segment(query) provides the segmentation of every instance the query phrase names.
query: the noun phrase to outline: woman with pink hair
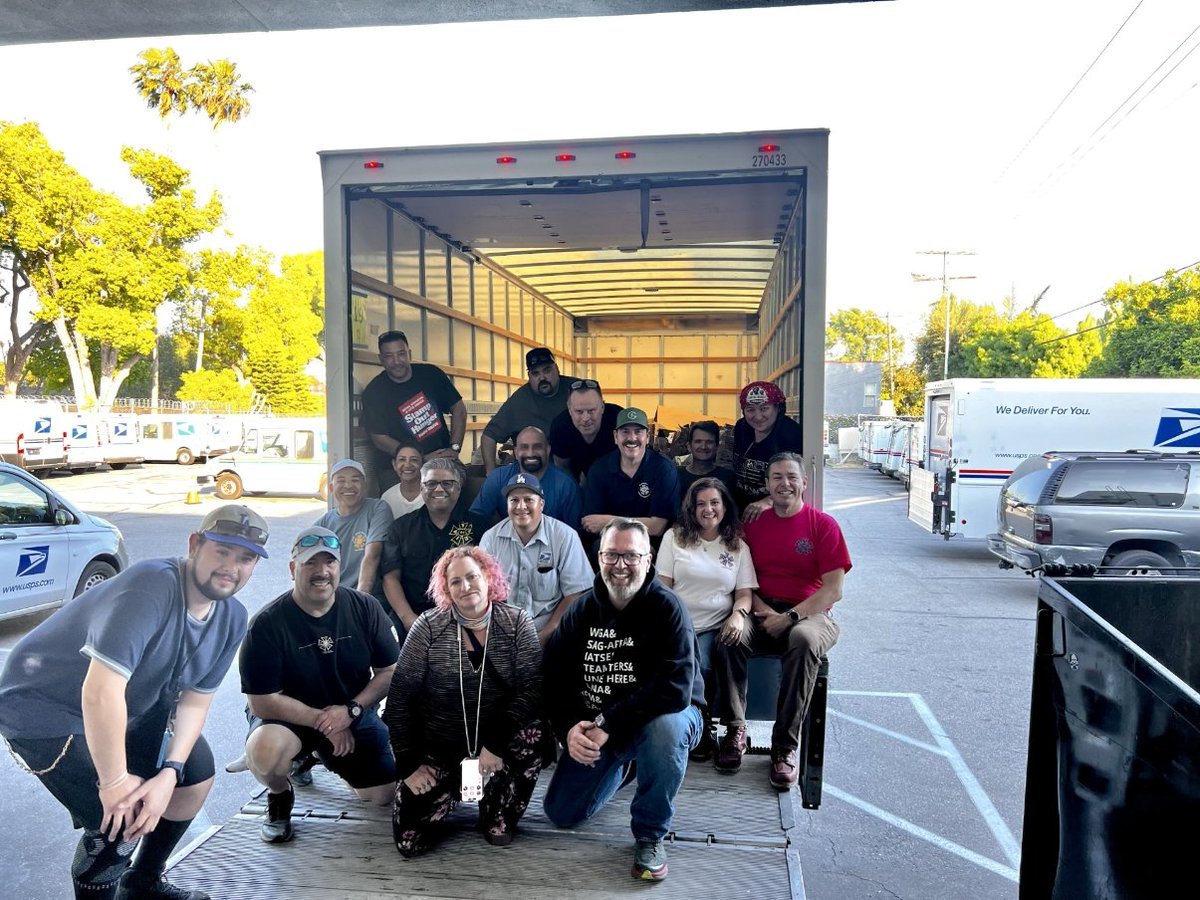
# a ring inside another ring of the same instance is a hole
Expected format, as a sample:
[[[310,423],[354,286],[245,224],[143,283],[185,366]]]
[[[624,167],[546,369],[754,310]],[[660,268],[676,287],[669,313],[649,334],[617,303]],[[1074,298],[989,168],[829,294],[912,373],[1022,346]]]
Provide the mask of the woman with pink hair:
[[[542,769],[554,756],[553,736],[541,710],[541,650],[534,624],[523,610],[505,604],[509,587],[496,559],[477,546],[459,546],[446,551],[432,569],[428,593],[435,606],[418,616],[407,636],[395,670],[384,716],[397,764],[398,783],[393,810],[393,836],[400,854],[410,858],[430,849],[434,829],[460,800],[479,802],[479,829],[492,845],[509,845]]]

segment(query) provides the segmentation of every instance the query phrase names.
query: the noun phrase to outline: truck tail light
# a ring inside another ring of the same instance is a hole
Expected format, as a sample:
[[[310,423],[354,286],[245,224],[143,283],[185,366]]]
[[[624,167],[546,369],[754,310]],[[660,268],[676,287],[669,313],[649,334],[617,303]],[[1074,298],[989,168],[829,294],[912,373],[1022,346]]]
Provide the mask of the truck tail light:
[[[24,441],[24,433],[19,433],[16,438],[16,452],[18,457],[23,456],[25,452]]]
[[[1049,544],[1053,543],[1053,535],[1052,520],[1050,516],[1045,514],[1035,514],[1033,523],[1034,541],[1039,544]]]

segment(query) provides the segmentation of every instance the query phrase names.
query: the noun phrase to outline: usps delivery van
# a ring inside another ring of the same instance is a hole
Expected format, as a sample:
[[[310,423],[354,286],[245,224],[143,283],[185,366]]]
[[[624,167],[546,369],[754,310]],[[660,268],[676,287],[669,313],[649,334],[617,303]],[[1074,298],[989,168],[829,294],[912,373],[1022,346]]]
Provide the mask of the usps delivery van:
[[[99,468],[105,463],[103,451],[103,428],[100,416],[95,413],[67,413],[66,418],[66,467],[74,474],[79,474]]]
[[[115,470],[120,470],[131,464],[139,464],[145,460],[145,450],[142,440],[141,423],[138,416],[133,414],[110,413],[101,416],[101,437],[104,462]]]
[[[176,413],[172,414],[144,414],[140,416],[144,452],[146,461],[163,462],[174,461],[186,466],[198,460],[202,461],[228,451],[235,443],[223,420],[219,416],[197,413]]]
[[[997,530],[997,509],[1001,487],[1016,466],[1029,457],[1051,451],[1200,450],[1200,379],[951,379],[927,384],[925,402],[925,448],[921,467],[910,469],[909,518],[927,531],[945,537],[985,538]]]
[[[240,448],[209,460],[206,472],[196,478],[199,485],[214,484],[217,496],[224,501],[236,500],[246,493],[254,494],[277,493],[327,497],[328,438],[325,419],[320,418],[278,418],[248,420],[245,435]]]
[[[55,401],[18,398],[0,398],[0,459],[34,473],[48,472],[66,467],[65,437],[66,423],[62,405]]]

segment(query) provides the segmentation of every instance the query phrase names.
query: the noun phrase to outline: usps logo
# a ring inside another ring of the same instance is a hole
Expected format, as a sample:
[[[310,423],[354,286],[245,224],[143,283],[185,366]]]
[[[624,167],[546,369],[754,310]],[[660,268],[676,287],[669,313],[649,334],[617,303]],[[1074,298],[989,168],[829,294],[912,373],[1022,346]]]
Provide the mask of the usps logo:
[[[1155,448],[1200,449],[1200,408],[1167,408],[1162,411],[1154,443]]]
[[[178,425],[177,433],[181,436],[194,436],[196,433],[196,427],[194,423],[180,422]]]
[[[79,440],[86,439],[88,435],[88,427],[85,425],[73,425],[71,431],[71,436],[73,440]]]
[[[51,432],[51,421],[50,417],[39,417],[34,420],[34,434],[39,435],[49,435]]]
[[[48,565],[49,545],[35,547],[27,547],[22,549],[19,556],[16,574],[17,577],[24,577],[45,574]]]
[[[113,433],[115,438],[127,438],[128,434],[128,425],[125,423],[115,423]]]

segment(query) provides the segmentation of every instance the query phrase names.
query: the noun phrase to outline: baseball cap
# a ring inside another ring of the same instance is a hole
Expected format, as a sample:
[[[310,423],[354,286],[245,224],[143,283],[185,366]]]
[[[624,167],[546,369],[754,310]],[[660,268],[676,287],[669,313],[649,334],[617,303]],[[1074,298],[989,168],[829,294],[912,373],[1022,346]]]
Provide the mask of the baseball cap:
[[[632,407],[624,408],[618,415],[614,427],[618,429],[624,426],[633,425],[648,429],[649,427],[648,417],[644,411],[638,408]]]
[[[291,560],[299,564],[303,564],[319,553],[328,553],[340,562],[340,540],[334,532],[321,526],[310,526],[302,531],[297,537],[291,552]]]
[[[540,347],[529,350],[525,356],[527,369],[532,369],[536,367],[550,363],[554,363],[555,359],[551,350],[544,347]]]
[[[744,409],[747,405],[782,404],[786,402],[783,394],[779,387],[772,382],[759,380],[751,382],[744,387],[739,394],[739,406]]]
[[[346,458],[334,463],[330,470],[329,478],[331,481],[337,473],[346,469],[352,469],[358,472],[365,480],[365,471],[362,465],[354,459]]]
[[[269,558],[264,546],[269,536],[268,523],[264,518],[246,506],[237,504],[219,506],[205,516],[198,530],[207,540],[240,547],[251,551],[263,558]]]
[[[509,479],[502,489],[503,496],[507,497],[509,493],[518,488],[523,488],[531,491],[544,498],[544,493],[538,478],[531,474],[523,472],[518,472]]]

